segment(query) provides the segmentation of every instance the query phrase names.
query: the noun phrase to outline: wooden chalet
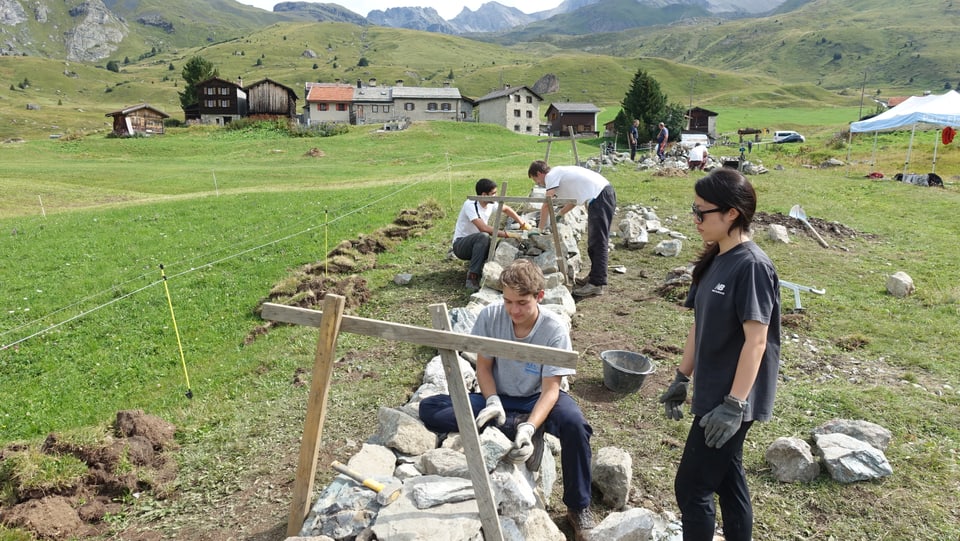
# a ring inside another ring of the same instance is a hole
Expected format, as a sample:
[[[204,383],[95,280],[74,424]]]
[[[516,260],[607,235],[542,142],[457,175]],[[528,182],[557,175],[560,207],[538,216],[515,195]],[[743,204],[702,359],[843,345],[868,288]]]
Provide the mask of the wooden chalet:
[[[563,102],[559,103],[552,103],[548,107],[545,115],[549,123],[549,130],[552,135],[563,135],[568,133],[568,128],[572,127],[575,134],[591,133],[599,135],[597,128],[597,116],[600,111],[598,107],[590,103],[580,103]]]
[[[190,110],[185,110],[186,116],[196,115],[201,123],[223,125],[246,116],[247,112],[247,95],[240,84],[215,77],[201,82],[196,85],[198,101],[198,107],[195,114]]]
[[[247,115],[255,119],[284,119],[293,120],[297,119],[297,93],[292,89],[269,79],[264,79],[246,87],[247,101]]]
[[[104,116],[113,117],[113,134],[123,137],[132,136],[138,134],[147,135],[164,133],[164,126],[163,122],[169,115],[145,103],[108,113]]]
[[[694,107],[687,110],[686,114],[688,122],[687,128],[683,133],[693,133],[706,134],[711,141],[717,139],[716,120],[718,113],[698,107]]]

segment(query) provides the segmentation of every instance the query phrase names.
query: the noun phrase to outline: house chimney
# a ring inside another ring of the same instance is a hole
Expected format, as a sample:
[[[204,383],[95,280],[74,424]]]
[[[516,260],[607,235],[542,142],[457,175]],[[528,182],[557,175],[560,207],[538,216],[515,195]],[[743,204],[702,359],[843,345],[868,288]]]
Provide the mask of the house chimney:
[[[377,85],[377,79],[375,78],[370,78],[368,83],[370,87],[376,87]]]
[[[449,80],[445,80],[443,84],[443,87],[446,88],[450,88],[451,84],[451,81]]]
[[[243,81],[242,76],[239,76],[237,80],[237,85],[242,88],[243,86]]]
[[[359,79],[358,78],[356,85],[358,89],[362,88],[362,81]]]
[[[504,83],[504,89],[510,89],[511,87],[512,86],[508,83]]]
[[[335,83],[337,84],[341,83],[341,78],[338,77],[334,79]]]
[[[403,80],[401,79],[397,79],[396,82],[395,86],[399,87],[403,87]]]

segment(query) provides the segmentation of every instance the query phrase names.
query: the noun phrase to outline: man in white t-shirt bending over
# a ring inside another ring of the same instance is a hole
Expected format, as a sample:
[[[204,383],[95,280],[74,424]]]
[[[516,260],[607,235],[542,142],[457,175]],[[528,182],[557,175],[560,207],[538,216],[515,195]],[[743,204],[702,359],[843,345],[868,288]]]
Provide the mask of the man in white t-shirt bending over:
[[[537,185],[545,188],[547,197],[576,200],[576,204],[565,204],[558,213],[560,217],[579,205],[585,205],[588,213],[587,230],[587,251],[591,264],[589,275],[570,292],[576,297],[588,297],[602,295],[607,284],[607,272],[610,232],[613,218],[616,208],[616,193],[608,180],[598,173],[580,166],[559,166],[551,168],[545,161],[537,160],[529,166],[528,175]],[[541,209],[540,228],[544,231],[548,220],[548,208],[545,204]]]

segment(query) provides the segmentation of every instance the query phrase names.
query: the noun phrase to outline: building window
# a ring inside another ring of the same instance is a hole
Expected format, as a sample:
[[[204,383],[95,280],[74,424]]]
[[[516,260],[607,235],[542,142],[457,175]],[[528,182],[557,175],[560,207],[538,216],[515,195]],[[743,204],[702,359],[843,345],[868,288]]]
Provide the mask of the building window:
[[[211,108],[215,108],[218,101],[214,100],[205,100],[204,103],[206,107]]]
[[[204,94],[207,95],[215,95],[216,91],[216,89],[211,87],[205,87],[204,90]]]
[[[532,126],[529,126],[529,124],[526,128],[526,132],[531,133],[532,133]]]
[[[220,107],[226,108],[230,107],[230,101],[228,100],[220,100]]]
[[[531,104],[533,103],[533,99],[532,96],[527,96],[526,99],[526,103]]]
[[[322,103],[318,104],[318,110],[321,111],[328,111],[329,109],[329,104],[325,103]]]
[[[521,126],[519,124],[515,124],[517,125],[514,125],[514,131],[519,132],[521,131]]]
[[[414,103],[408,102],[404,104],[404,110],[407,111],[413,111],[415,108]]]
[[[220,96],[221,95],[229,95],[229,88],[223,87],[219,89]]]
[[[377,113],[378,111],[379,106],[377,105],[372,105],[371,108],[373,113]]]
[[[532,111],[528,111],[530,110],[526,111],[526,117],[529,118],[533,118],[533,114]]]
[[[438,109],[438,104],[434,102],[431,102],[427,104],[427,110],[430,111],[437,111]]]
[[[388,105],[384,105],[383,108],[383,112],[385,113],[389,113],[390,111],[390,106]]]
[[[452,109],[451,104],[447,103],[442,103],[441,106],[441,110],[444,111],[451,111]]]
[[[520,109],[515,109],[514,112],[514,116],[518,118],[521,117],[521,113]]]
[[[515,95],[514,96],[514,101],[518,103],[521,101],[521,98],[519,94]]]
[[[342,112],[347,110],[347,104],[343,103],[337,103],[336,106],[336,110]]]

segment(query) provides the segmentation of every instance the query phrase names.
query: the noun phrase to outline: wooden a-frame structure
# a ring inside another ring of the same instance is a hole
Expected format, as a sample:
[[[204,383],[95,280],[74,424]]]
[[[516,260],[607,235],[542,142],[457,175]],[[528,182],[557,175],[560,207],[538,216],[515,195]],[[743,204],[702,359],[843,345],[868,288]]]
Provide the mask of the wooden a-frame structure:
[[[287,536],[297,536],[309,511],[326,408],[327,398],[331,383],[337,338],[341,331],[435,347],[440,351],[451,398],[478,505],[482,530],[487,541],[504,541],[492,489],[481,452],[479,437],[468,395],[459,365],[458,351],[484,352],[484,354],[564,367],[575,367],[579,356],[578,352],[452,332],[445,304],[438,304],[429,306],[434,329],[429,329],[344,315],[345,298],[339,295],[327,294],[324,298],[323,311],[318,311],[269,303],[263,304],[262,315],[264,319],[320,328],[303,433],[287,529]]]

